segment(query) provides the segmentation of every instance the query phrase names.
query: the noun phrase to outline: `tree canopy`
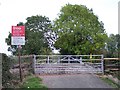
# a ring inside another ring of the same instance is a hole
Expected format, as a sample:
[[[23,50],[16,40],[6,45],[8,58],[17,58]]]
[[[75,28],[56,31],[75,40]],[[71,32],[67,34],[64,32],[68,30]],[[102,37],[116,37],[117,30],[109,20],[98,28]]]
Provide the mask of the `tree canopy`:
[[[100,21],[99,21],[98,17],[94,14],[92,9],[88,9],[86,6],[80,5],[75,5],[67,4],[66,6],[62,7],[62,9],[60,11],[59,18],[57,18],[54,22],[53,28],[54,32],[58,35],[58,37],[54,45],[57,49],[59,49],[61,54],[87,54],[94,53],[95,55],[96,51],[98,54],[100,50],[104,49],[105,45],[105,40],[106,42],[107,35],[104,28],[104,24]]]
[[[107,57],[112,57],[110,58],[117,57],[118,57],[118,53],[120,52],[120,35],[119,34],[113,35],[115,34],[110,34],[110,35],[106,43]]]
[[[22,50],[21,51],[23,55],[28,54],[26,55],[33,54],[51,54],[52,50],[52,49],[56,48],[56,49],[60,50],[60,54],[78,54],[76,55],[85,54],[104,54],[106,58],[107,57],[116,57],[118,56],[118,52],[120,52],[120,35],[118,34],[116,35],[112,34],[108,37],[105,31],[103,22],[99,20],[98,16],[94,14],[93,10],[92,9],[88,9],[86,6],[82,5],[75,5],[67,4],[61,8],[59,15],[59,17],[54,20],[53,23],[50,21],[48,17],[36,15],[36,16],[27,17],[26,21],[25,23],[21,22],[17,24],[18,26],[25,25],[25,46],[22,46]],[[11,47],[7,49],[12,52],[15,56],[17,53],[17,46],[13,45],[11,45],[11,34],[10,32],[7,38],[6,39],[6,43]]]

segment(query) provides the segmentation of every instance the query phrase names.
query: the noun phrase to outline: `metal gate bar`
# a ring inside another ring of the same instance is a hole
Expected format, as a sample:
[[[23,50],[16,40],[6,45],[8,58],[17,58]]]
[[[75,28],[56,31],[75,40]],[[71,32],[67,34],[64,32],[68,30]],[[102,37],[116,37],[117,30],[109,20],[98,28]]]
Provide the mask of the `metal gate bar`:
[[[92,73],[103,73],[104,75],[104,64],[103,66],[104,60],[104,56],[102,55],[92,55],[92,57],[94,58],[90,59],[90,55],[34,55],[34,60],[33,58],[34,62],[33,67],[34,67],[34,71],[36,74],[47,73],[51,71],[51,73],[58,73],[64,71],[62,72],[67,72],[71,73],[69,72],[76,73],[74,72],[79,73],[83,72]],[[77,62],[77,64],[75,63],[71,63],[73,62]]]

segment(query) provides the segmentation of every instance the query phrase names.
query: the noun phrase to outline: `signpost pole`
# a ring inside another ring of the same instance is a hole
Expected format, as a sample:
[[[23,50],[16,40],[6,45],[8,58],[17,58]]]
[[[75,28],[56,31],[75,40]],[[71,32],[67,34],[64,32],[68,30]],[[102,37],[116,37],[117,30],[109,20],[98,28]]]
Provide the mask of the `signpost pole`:
[[[18,49],[18,55],[19,63],[19,67],[20,79],[21,83],[23,79],[22,76],[21,63],[20,56],[20,52],[21,46],[19,44]]]
[[[22,83],[23,79],[22,75],[21,62],[20,58],[21,59],[20,57],[20,53],[21,45],[25,45],[25,26],[12,26],[12,35],[11,39],[12,39],[11,41],[11,45],[18,45],[18,53],[19,67],[20,80]]]

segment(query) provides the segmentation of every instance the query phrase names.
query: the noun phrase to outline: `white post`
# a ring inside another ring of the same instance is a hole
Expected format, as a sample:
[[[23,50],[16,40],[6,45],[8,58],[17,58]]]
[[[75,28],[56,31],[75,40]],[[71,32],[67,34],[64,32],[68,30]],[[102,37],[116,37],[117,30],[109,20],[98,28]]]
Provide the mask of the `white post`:
[[[68,57],[68,63],[70,63],[70,57]]]
[[[101,66],[102,72],[104,75],[104,55],[102,55],[101,58]]]
[[[47,64],[49,64],[49,57],[48,55]]]
[[[82,61],[82,57],[80,57],[80,63],[83,64]]]
[[[57,63],[60,63],[60,57],[58,55],[58,59]]]

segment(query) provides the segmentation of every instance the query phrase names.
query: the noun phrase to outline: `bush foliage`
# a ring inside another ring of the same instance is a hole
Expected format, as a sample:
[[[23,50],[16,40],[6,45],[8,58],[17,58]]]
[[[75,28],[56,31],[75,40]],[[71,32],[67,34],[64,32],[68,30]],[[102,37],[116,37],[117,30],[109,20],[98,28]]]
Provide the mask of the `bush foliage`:
[[[12,74],[10,73],[10,69],[11,61],[12,61],[6,54],[2,54],[2,86],[5,88],[11,88],[12,87],[11,82],[12,78]]]

